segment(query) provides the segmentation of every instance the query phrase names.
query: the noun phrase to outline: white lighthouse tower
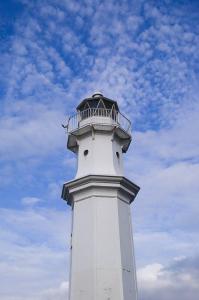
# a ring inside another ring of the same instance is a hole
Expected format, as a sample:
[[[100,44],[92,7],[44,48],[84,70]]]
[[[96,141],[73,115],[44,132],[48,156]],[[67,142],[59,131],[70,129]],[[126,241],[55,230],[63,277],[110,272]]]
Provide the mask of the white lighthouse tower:
[[[130,205],[139,191],[139,187],[126,178],[123,173],[123,155],[128,149],[131,139],[131,123],[125,116],[120,113],[117,102],[105,97],[100,93],[95,93],[92,97],[84,99],[78,106],[76,114],[70,118],[67,126],[68,136],[67,148],[77,154],[78,162],[77,173],[75,179],[63,185],[62,197],[72,208],[71,258],[69,300],[137,300],[136,272],[135,268],[133,244]]]

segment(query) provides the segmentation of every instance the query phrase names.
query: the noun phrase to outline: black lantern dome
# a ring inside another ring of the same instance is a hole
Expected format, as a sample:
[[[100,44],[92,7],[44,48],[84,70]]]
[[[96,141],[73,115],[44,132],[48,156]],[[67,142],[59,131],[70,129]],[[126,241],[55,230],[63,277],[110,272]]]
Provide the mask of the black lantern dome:
[[[92,97],[86,98],[78,105],[76,109],[81,112],[86,110],[89,109],[100,109],[113,110],[119,112],[119,110],[117,102],[108,98],[104,97],[101,92],[97,92],[93,94]]]

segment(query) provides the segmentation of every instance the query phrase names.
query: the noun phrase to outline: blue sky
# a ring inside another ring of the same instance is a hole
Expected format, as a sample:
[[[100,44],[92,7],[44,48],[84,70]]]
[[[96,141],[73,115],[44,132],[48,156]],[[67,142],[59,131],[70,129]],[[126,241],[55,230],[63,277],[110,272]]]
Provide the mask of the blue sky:
[[[132,213],[140,300],[160,300],[168,299],[173,300],[198,299],[199,287],[199,241],[198,236],[199,224],[198,185],[199,171],[199,77],[199,5],[198,1],[154,1],[150,0],[124,1],[99,1],[95,0],[75,1],[46,0],[41,1],[15,0],[1,0],[0,5],[0,193],[1,204],[0,217],[1,238],[0,243],[0,274],[1,280],[0,295],[3,300],[38,300],[65,299],[68,288],[70,209],[60,197],[63,182],[72,179],[75,174],[75,157],[66,150],[66,135],[61,125],[84,97],[91,95],[94,91],[99,90],[106,96],[118,101],[121,111],[130,118],[133,124],[133,140],[129,151],[125,156],[126,176],[141,186],[141,190],[132,207]]]

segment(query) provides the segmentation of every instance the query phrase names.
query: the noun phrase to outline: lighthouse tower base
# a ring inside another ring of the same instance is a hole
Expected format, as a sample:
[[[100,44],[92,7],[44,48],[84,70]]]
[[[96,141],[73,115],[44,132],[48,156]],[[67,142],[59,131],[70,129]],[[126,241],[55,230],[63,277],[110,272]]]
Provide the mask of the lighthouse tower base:
[[[64,184],[62,194],[62,198],[67,200],[68,204],[72,206],[73,213],[73,217],[71,245],[71,263],[69,300],[137,300],[136,272],[134,260],[132,231],[130,205],[139,191],[139,187],[124,177],[120,176],[89,175],[69,182]]]

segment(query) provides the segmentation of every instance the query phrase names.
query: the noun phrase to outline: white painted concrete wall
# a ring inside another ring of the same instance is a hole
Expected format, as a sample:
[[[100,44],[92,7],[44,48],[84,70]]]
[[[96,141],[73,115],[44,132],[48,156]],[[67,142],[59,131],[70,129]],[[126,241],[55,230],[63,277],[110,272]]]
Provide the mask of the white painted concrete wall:
[[[75,190],[73,197],[73,217],[72,240],[72,254],[70,286],[70,300],[137,300],[136,283],[132,235],[130,208],[129,200],[127,194],[123,191],[118,197],[118,188],[114,187],[108,186],[92,187],[78,191],[78,186]]]
[[[97,131],[93,133],[91,131],[86,134],[78,137],[78,168],[76,178],[84,176],[89,174],[114,175],[123,175],[123,163],[122,142],[117,137],[113,138],[113,133],[110,131]],[[88,154],[86,156],[83,152],[88,150]],[[118,152],[118,154],[115,153]]]
[[[136,269],[134,258],[134,253],[133,236],[132,231],[131,216],[130,205],[122,201],[118,201],[119,224],[120,232],[121,257],[122,267],[122,275],[123,285],[124,299],[136,299],[137,295]]]

